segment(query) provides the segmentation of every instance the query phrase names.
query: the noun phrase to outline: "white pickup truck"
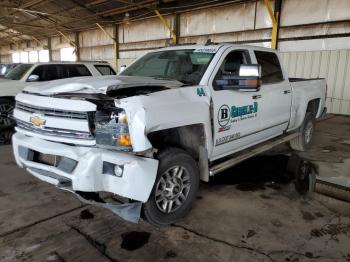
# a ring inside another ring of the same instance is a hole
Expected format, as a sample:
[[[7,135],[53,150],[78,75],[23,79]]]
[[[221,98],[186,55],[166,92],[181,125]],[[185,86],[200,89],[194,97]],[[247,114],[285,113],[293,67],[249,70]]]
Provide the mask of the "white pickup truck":
[[[141,213],[151,223],[158,225],[170,224],[182,217],[189,211],[196,197],[200,180],[208,181],[210,176],[230,167],[252,152],[257,153],[267,149],[266,145],[289,141],[292,149],[303,150],[311,143],[314,120],[322,116],[325,111],[326,84],[324,79],[289,79],[279,60],[278,53],[274,50],[258,47],[228,44],[175,46],[148,53],[136,61],[117,77],[79,78],[53,81],[44,85],[28,87],[16,97],[16,106],[14,113],[17,123],[16,132],[13,137],[13,148],[17,163],[37,178],[77,194],[82,201],[109,208],[117,214],[130,221],[138,221]],[[96,194],[107,192],[129,199],[128,203],[118,205],[104,202]]]

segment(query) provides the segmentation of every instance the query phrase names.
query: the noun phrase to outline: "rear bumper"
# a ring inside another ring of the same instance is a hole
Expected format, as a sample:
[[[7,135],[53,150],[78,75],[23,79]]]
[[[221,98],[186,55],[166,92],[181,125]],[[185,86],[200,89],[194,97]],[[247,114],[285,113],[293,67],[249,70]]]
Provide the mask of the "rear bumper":
[[[101,191],[109,192],[123,197],[128,198],[142,202],[147,202],[155,181],[158,167],[158,160],[140,157],[130,154],[122,152],[117,152],[91,147],[72,146],[60,143],[52,142],[37,138],[27,136],[17,131],[13,136],[13,149],[15,158],[18,165],[24,168],[34,176],[49,183],[70,191],[98,192]],[[44,164],[33,157],[33,152],[52,155],[63,158],[59,165],[52,165]],[[117,165],[122,167],[123,171],[122,175],[118,177],[112,172],[105,170],[106,163],[110,166]]]

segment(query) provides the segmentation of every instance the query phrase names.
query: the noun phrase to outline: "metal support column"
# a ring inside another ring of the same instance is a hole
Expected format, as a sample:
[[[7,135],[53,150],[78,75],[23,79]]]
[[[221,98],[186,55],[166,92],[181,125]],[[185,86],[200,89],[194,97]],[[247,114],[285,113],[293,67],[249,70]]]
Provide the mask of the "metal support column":
[[[279,22],[280,11],[281,5],[281,0],[276,0],[275,3],[275,11],[273,11],[270,1],[271,0],[264,0],[265,5],[269,13],[272,23],[272,29],[271,44],[271,48],[276,49],[277,49],[278,41]]]
[[[174,28],[176,36],[176,40],[175,44],[179,44],[180,36],[180,14],[176,13],[174,19]]]
[[[51,37],[49,37],[47,41],[48,45],[49,60],[51,63],[52,59],[52,50]]]
[[[77,31],[75,34],[75,42],[76,46],[75,48],[75,52],[77,59],[77,61],[80,61],[80,49],[79,38],[79,34]]]
[[[118,29],[117,25],[113,26],[113,35],[112,35],[105,30],[99,23],[96,23],[96,24],[103,33],[107,36],[113,40],[114,54],[114,60],[116,71],[118,71],[118,60],[119,56],[118,47]]]
[[[275,47],[277,50],[278,46],[279,33],[280,25],[281,13],[282,1],[284,0],[275,0],[275,6],[274,13],[277,21],[276,36],[276,45]]]
[[[158,10],[155,10],[156,15],[157,15],[163,24],[170,32],[172,37],[173,42],[174,46],[177,42],[177,36],[173,29],[170,26],[164,17],[160,14]]]
[[[119,41],[118,28],[118,24],[115,24],[113,27],[113,32],[114,46],[113,44],[114,50],[114,60],[116,68],[116,71],[118,71],[118,67],[119,51]]]

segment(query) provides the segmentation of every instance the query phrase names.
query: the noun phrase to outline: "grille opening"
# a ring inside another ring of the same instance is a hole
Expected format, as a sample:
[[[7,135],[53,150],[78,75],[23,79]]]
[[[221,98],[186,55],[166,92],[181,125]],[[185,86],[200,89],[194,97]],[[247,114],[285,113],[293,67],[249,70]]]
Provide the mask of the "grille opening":
[[[24,130],[42,135],[49,136],[66,138],[70,138],[80,140],[94,140],[94,136],[93,133],[95,128],[94,126],[95,112],[91,111],[86,112],[82,112],[71,110],[67,110],[55,109],[31,105],[22,102],[16,101],[16,109],[19,112],[24,112],[33,116],[37,115],[44,118],[47,117],[52,121],[56,118],[75,120],[77,124],[77,121],[83,125],[88,125],[89,129],[84,131],[61,128],[62,127],[53,127],[49,125],[44,124],[40,126],[36,126],[28,120],[24,120],[16,119],[17,127]]]

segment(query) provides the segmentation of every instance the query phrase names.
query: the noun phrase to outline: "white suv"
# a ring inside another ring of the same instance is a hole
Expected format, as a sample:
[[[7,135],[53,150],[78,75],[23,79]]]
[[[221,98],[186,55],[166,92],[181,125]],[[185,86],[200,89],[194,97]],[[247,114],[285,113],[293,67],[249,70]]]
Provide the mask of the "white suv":
[[[57,62],[25,64],[20,64],[8,73],[6,75],[4,79],[0,79],[0,128],[6,128],[12,126],[13,122],[8,116],[12,114],[14,106],[14,99],[15,95],[21,92],[23,88],[29,85],[33,82],[44,82],[59,79],[86,76],[116,75],[116,73],[112,67],[106,62],[96,62],[90,61],[88,62]]]

